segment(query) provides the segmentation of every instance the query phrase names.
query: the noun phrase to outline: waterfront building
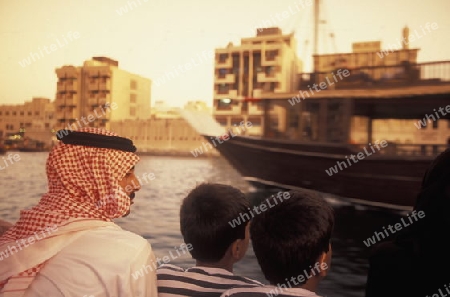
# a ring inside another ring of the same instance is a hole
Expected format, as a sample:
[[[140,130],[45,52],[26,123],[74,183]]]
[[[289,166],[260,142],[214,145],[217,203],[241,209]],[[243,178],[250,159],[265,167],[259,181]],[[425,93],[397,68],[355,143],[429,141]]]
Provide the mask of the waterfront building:
[[[25,138],[43,142],[47,145],[51,145],[52,130],[56,122],[55,117],[55,108],[53,102],[47,98],[33,97],[31,101],[27,101],[22,104],[14,104],[0,105],[0,138],[5,140],[10,139],[19,140]]]
[[[118,61],[105,57],[93,57],[92,59],[84,62],[82,66],[65,65],[55,70],[58,78],[55,104],[57,125],[58,129],[69,127],[78,129],[84,126],[98,127],[107,129],[111,129],[110,122],[115,121],[146,119],[150,118],[151,85],[151,80],[119,68]]]
[[[215,49],[214,90],[213,113],[216,119],[223,127],[235,129],[243,120],[253,123],[253,128],[246,135],[261,135],[262,129],[262,106],[259,100],[267,93],[291,93],[297,89],[298,77],[302,64],[297,55],[297,42],[293,34],[283,34],[280,28],[259,28],[255,37],[242,38],[240,46],[230,43],[224,48]],[[276,106],[271,112],[274,118],[285,116]]]

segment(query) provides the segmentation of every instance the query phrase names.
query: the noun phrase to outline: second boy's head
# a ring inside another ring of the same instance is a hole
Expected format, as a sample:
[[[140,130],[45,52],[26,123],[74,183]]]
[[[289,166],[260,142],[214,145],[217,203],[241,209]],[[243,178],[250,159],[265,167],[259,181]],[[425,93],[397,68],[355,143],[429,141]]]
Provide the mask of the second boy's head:
[[[232,269],[232,264],[240,260],[245,254],[248,248],[249,242],[249,221],[234,225],[233,221],[240,217],[241,214],[248,212],[249,204],[244,194],[239,190],[228,185],[216,184],[201,184],[192,190],[183,201],[180,211],[180,227],[185,243],[192,245],[191,256],[197,260],[197,265],[205,264]]]
[[[330,241],[334,223],[334,217],[333,210],[319,194],[312,191],[303,190],[289,192],[291,197],[253,218],[251,225],[251,236],[254,251],[266,279],[273,285],[284,284],[292,286],[302,286],[310,279],[318,280],[325,276],[330,265],[331,257],[331,248]]]

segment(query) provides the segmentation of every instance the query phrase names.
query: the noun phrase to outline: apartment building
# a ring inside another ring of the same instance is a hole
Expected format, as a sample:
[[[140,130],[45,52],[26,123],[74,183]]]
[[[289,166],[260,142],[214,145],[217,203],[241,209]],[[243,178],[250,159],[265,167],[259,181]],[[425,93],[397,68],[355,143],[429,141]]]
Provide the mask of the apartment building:
[[[23,104],[11,105],[0,105],[0,139],[7,139],[11,137],[16,137],[27,138],[43,142],[49,146],[51,142],[52,130],[54,127],[56,122],[55,115],[55,108],[53,103],[47,98],[34,97],[31,101],[27,101]]]
[[[254,127],[248,131],[248,135],[262,135],[262,108],[259,99],[268,93],[291,93],[297,89],[297,78],[302,65],[297,56],[296,46],[297,42],[293,34],[283,34],[280,28],[259,28],[255,37],[242,38],[240,46],[229,43],[227,47],[215,49],[215,70],[214,93],[213,113],[217,121],[224,127],[231,128],[238,126],[241,121],[250,121]],[[270,112],[276,117],[281,110],[275,108]]]
[[[83,66],[63,66],[55,70],[58,78],[56,99],[55,100],[57,127],[58,129],[70,127],[77,129],[87,126],[109,129],[111,121],[146,119],[150,117],[151,86],[151,80],[118,68],[118,61],[105,57],[93,57],[92,59],[84,62]]]

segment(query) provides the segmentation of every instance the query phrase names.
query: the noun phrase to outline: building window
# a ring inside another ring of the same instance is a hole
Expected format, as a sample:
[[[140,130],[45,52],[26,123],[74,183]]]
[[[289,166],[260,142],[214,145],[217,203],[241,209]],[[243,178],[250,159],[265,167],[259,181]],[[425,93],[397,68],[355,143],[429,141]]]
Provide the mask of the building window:
[[[131,80],[130,83],[130,89],[133,90],[137,90],[137,81],[135,80]]]
[[[227,126],[228,120],[227,122],[227,118],[223,117],[217,117],[216,120],[221,126]],[[199,140],[201,140],[200,138]]]
[[[275,73],[275,67],[273,66],[270,66],[266,67],[266,76],[269,77],[273,77]]]
[[[6,111],[5,114],[7,116],[9,116],[9,111]]]
[[[221,94],[227,94],[229,92],[229,88],[227,84],[220,84],[218,87],[218,93]]]
[[[0,117],[2,115],[2,111],[0,111]]]
[[[225,77],[227,73],[227,69],[221,68],[219,70],[219,78],[225,78]]]
[[[219,57],[219,63],[224,63],[226,60],[228,56],[228,54],[220,54]]]
[[[16,111],[13,111],[12,114],[14,116],[16,116]]]
[[[134,107],[130,107],[130,116],[135,116],[136,114],[136,108]]]
[[[231,118],[231,126],[233,126],[240,127],[238,126],[242,123],[240,122],[244,122],[242,121],[246,122],[242,119],[244,118]]]
[[[438,121],[436,120],[434,121],[433,122],[433,129],[437,129],[438,127]]]
[[[24,116],[24,111],[20,111],[20,115],[23,116]]]
[[[135,94],[130,94],[130,103],[136,103],[137,97],[137,95]]]
[[[278,54],[278,50],[269,50],[271,51],[266,51],[266,60],[269,61],[274,61],[276,57]]]
[[[270,85],[270,90],[273,91],[274,91],[277,85],[277,83],[275,82],[271,82]]]
[[[32,112],[30,111],[28,111],[28,116],[32,116]]]
[[[35,114],[37,116],[41,115],[40,114],[39,111],[36,111]]]
[[[232,109],[231,104],[232,106],[232,100],[230,99],[221,99],[217,100],[217,109],[220,110],[230,110]]]

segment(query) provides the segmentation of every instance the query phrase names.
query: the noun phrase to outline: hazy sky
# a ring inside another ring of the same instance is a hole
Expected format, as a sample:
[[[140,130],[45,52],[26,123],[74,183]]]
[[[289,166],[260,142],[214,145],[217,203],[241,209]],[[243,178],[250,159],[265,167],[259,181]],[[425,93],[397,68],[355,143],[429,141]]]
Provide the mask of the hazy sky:
[[[0,104],[20,104],[36,95],[54,99],[56,90],[55,68],[65,65],[81,65],[83,61],[95,56],[107,56],[119,61],[119,67],[152,79],[152,101],[163,100],[174,106],[181,106],[189,100],[202,100],[211,105],[213,94],[213,59],[204,59],[218,47],[224,47],[231,41],[236,44],[244,37],[254,36],[257,25],[271,22],[287,33],[295,29],[298,46],[298,54],[306,65],[306,71],[310,71],[312,48],[312,8],[306,0],[128,0],[0,0],[0,64]],[[322,33],[335,33],[335,48],[330,37],[321,37],[321,53],[340,52],[351,52],[351,42],[381,40],[383,47],[396,43],[404,26],[408,25],[412,34],[416,29],[421,37],[411,43],[409,47],[420,48],[418,61],[450,60],[450,0],[323,0],[322,18],[327,20],[327,25],[322,25]],[[177,77],[157,86],[156,81],[173,69],[193,59],[196,65]],[[427,23],[437,23],[438,28],[424,35],[421,28],[425,28]],[[38,54],[42,57],[33,61],[30,52]],[[29,59],[30,65],[23,64],[23,59]],[[78,38],[69,39],[70,34]]]

